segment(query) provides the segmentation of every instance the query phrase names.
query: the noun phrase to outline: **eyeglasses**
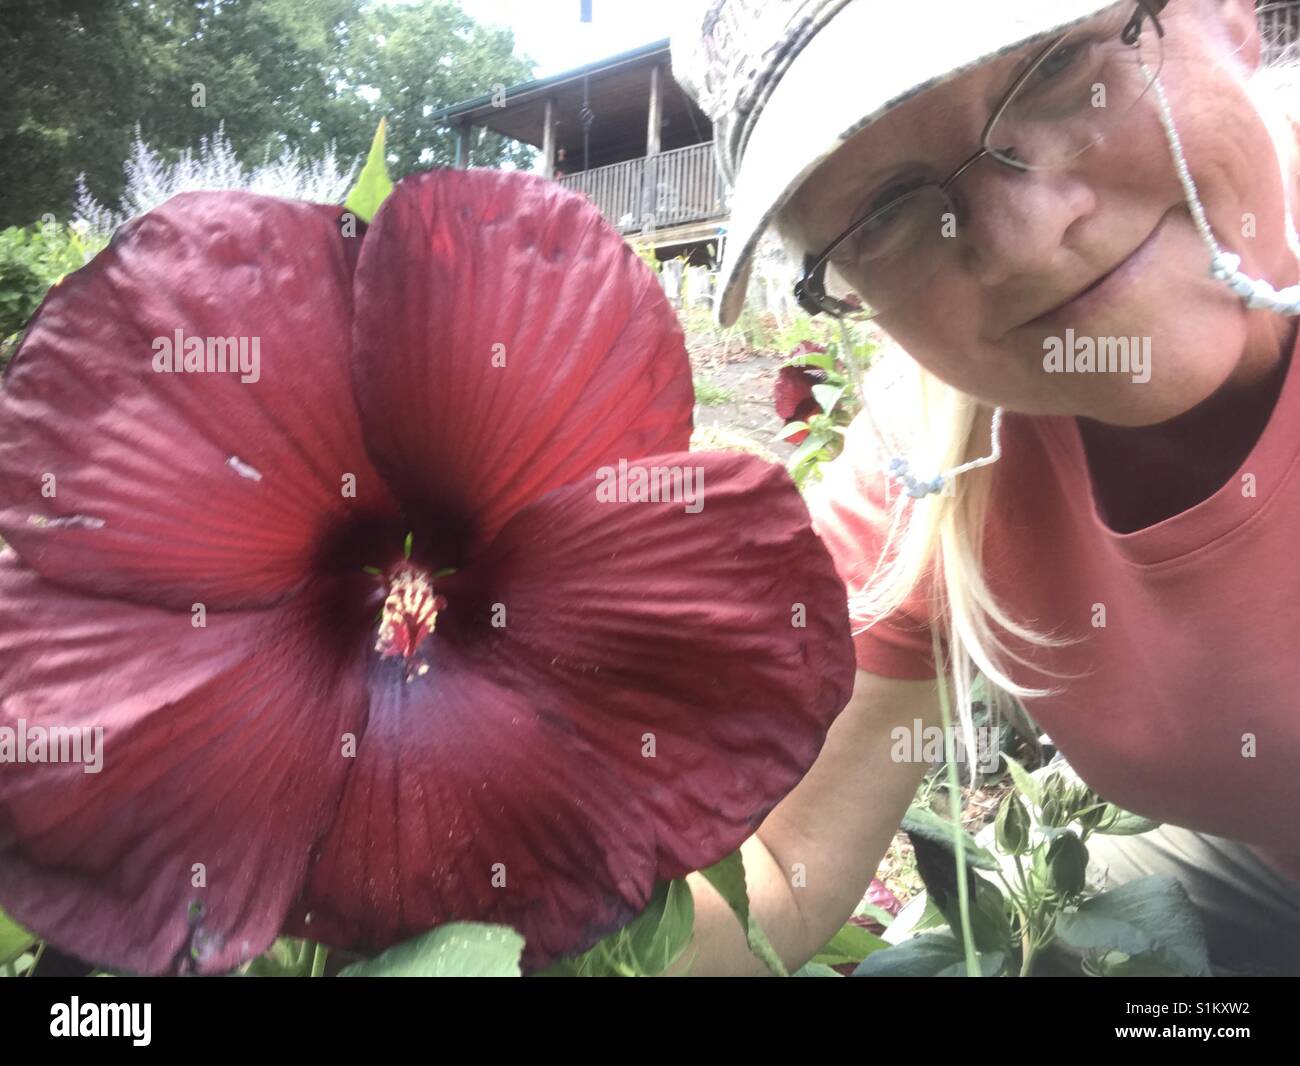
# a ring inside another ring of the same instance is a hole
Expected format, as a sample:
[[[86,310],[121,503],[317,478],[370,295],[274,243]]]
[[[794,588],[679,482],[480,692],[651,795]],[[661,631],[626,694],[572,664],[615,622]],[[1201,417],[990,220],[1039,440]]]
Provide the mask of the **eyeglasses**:
[[[898,177],[872,190],[861,200],[867,211],[817,254],[805,256],[803,273],[793,293],[806,312],[860,320],[886,314],[930,282],[957,231],[958,209],[950,190],[959,177],[985,156],[1021,171],[1062,169],[1121,127],[1150,87],[1163,62],[1163,29],[1157,17],[1169,0],[1136,0],[1136,10],[1121,4],[1055,38],[1017,74],[988,119],[981,136],[981,147],[941,182]],[[843,277],[851,277],[856,291],[827,292],[827,266]],[[1144,29],[1144,15],[1152,25]]]

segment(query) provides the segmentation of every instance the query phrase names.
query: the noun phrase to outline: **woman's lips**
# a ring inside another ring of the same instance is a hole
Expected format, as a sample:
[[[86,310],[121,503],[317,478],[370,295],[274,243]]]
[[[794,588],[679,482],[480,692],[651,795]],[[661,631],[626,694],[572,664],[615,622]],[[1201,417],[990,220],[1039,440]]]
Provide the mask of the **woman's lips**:
[[[1060,328],[1077,325],[1095,313],[1114,305],[1122,298],[1142,274],[1152,256],[1157,237],[1161,234],[1172,212],[1163,216],[1146,238],[1128,257],[1069,300],[1024,323],[1024,327]]]

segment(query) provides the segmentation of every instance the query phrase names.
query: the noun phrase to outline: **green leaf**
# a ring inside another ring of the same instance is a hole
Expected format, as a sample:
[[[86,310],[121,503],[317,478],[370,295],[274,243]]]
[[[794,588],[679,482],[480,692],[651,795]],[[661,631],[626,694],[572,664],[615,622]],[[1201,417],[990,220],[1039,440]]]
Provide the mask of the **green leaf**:
[[[597,977],[660,976],[672,967],[689,944],[694,929],[694,903],[689,884],[683,879],[658,883],[645,909],[629,924],[609,935],[582,954],[560,960],[545,970],[532,974],[537,977]]]
[[[874,951],[890,948],[889,943],[867,929],[849,922],[845,924],[833,938],[818,952],[813,961],[834,965],[849,963],[859,963]]]
[[[312,955],[310,942],[288,937],[281,937],[276,940],[266,952],[244,965],[236,972],[238,976],[257,977],[281,977],[306,976],[310,972]]]
[[[815,960],[806,964],[791,975],[793,977],[839,977],[843,976],[829,966]]]
[[[955,854],[953,839],[953,828],[949,822],[932,811],[917,805],[912,805],[908,809],[901,823],[901,829],[943,846],[950,854]],[[967,864],[977,869],[1001,870],[998,861],[989,851],[978,844],[971,835],[964,833],[965,859]]]
[[[37,942],[38,938],[16,923],[0,909],[0,965],[7,964],[17,959]]]
[[[1056,934],[1061,941],[1079,949],[1114,949],[1132,957],[1151,954],[1160,962],[1184,975],[1209,976],[1211,972],[1202,923],[1183,886],[1174,878],[1164,875],[1152,875],[1127,882],[1081,903],[1076,911],[1062,913],[1057,920]]]
[[[1108,804],[1106,812],[1094,831],[1104,835],[1134,835],[1147,832],[1159,827],[1162,823],[1127,811],[1113,805]]]
[[[1150,955],[1128,956],[1121,952],[1109,952],[1099,961],[1098,966],[1102,976],[1111,977],[1176,977],[1181,975]]]
[[[356,183],[345,201],[345,207],[364,222],[369,223],[378,211],[380,206],[393,190],[393,184],[388,173],[385,152],[386,119],[381,119],[365,163]]]
[[[1002,951],[978,952],[976,956],[981,977],[994,977],[1000,975],[1008,956]],[[963,977],[967,976],[964,958],[961,962],[944,968],[933,976],[939,977]]]
[[[752,952],[777,976],[789,976],[782,962],[758,924],[750,914],[743,860],[739,850],[718,863],[699,872],[719,893],[733,911],[746,935],[747,942]]]
[[[966,974],[964,949],[949,931],[935,933],[926,933],[869,956],[854,972],[853,977],[960,977]],[[997,951],[976,954],[981,975],[987,977],[996,976],[1003,968],[1006,961],[1005,953]]]
[[[634,970],[640,975],[654,976],[665,973],[680,956],[690,942],[694,926],[694,905],[692,892],[685,879],[678,879],[666,884],[659,884],[646,911],[625,928],[626,944]]]
[[[796,448],[787,461],[787,466],[792,468],[807,460],[815,453],[821,450],[832,439],[829,435],[813,432]]]
[[[1002,756],[1007,765],[1015,785],[1036,807],[1041,803],[1041,794],[1036,780],[1015,760],[1003,752]]]
[[[828,372],[833,372],[835,368],[835,360],[833,355],[826,353],[809,352],[803,355],[796,356],[786,361],[785,366],[799,367],[806,366],[815,366]]]
[[[837,386],[824,383],[812,386],[811,390],[813,397],[821,408],[827,414],[831,414],[845,391],[845,385]]]
[[[867,957],[853,973],[853,977],[896,976],[934,976],[951,965],[964,963],[964,950],[948,931],[938,933],[925,933]]]
[[[883,908],[863,899],[854,911],[854,917],[869,917],[880,923],[884,927],[888,928],[894,922],[894,916]]]
[[[809,424],[805,421],[797,420],[786,424],[778,434],[775,439],[780,440],[784,440],[798,432],[809,430]]]
[[[338,975],[345,977],[467,976],[474,977],[501,977],[520,976],[520,960],[525,938],[508,926],[468,922],[453,922],[436,928],[416,938],[391,948],[374,958],[348,966]]]
[[[947,920],[942,912],[927,892],[923,892],[918,898],[923,901],[920,916],[911,928],[914,933],[940,929],[946,926]]]

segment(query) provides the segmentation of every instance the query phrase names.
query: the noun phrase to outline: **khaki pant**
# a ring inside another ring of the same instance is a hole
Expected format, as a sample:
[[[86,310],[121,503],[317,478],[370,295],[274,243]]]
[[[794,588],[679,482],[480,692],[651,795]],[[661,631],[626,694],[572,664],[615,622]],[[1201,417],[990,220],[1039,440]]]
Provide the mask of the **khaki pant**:
[[[1091,835],[1087,841],[1091,860],[1107,864],[1110,885],[1153,874],[1169,875],[1180,881],[1202,917],[1215,976],[1300,976],[1300,886],[1265,864],[1241,843],[1165,824],[1147,833],[1130,836]]]

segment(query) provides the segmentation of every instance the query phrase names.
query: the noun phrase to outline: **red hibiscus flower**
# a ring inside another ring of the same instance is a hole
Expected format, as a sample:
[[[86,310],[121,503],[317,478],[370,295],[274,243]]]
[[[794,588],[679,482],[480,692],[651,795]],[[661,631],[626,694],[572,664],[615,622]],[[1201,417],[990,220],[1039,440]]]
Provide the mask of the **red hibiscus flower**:
[[[46,297],[0,389],[0,651],[0,727],[32,757],[0,767],[0,907],[63,951],[132,972],[222,972],[261,952],[281,933],[371,952],[453,919],[508,923],[525,935],[527,969],[585,949],[643,910],[655,885],[729,855],[808,769],[850,691],[854,667],[843,589],[790,481],[780,468],[740,454],[687,453],[693,388],[680,330],[656,280],[585,199],[525,174],[440,170],[400,183],[362,238],[340,230],[341,209],[236,193],[183,194],[124,228],[105,251]],[[99,765],[36,757],[35,735],[89,738],[100,729]],[[695,476],[701,507],[646,493],[666,471]]]
[[[774,406],[778,415],[786,425],[795,422],[806,422],[812,417],[824,412],[812,393],[813,386],[826,382],[828,376],[821,369],[811,366],[784,366],[779,370],[774,389]],[[811,353],[824,353],[827,349],[812,342],[804,341],[791,351],[789,358]],[[806,438],[809,432],[805,429],[797,431],[784,439],[793,444],[798,444]]]

